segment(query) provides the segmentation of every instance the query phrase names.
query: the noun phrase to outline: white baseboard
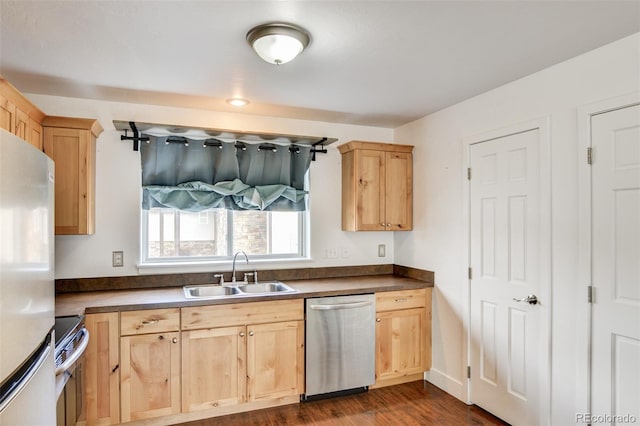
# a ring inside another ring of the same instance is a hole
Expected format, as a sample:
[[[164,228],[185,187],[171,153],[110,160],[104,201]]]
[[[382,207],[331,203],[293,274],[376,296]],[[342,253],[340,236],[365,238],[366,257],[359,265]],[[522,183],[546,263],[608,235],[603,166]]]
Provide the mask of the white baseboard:
[[[464,384],[458,380],[433,367],[430,370],[424,373],[424,379],[434,385],[458,399],[466,404],[470,404],[467,400]]]

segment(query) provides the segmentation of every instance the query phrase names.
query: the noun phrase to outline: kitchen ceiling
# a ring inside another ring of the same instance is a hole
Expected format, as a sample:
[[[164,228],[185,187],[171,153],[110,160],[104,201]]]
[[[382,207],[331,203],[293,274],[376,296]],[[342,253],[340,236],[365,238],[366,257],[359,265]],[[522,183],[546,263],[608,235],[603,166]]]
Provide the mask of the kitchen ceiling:
[[[0,72],[22,92],[127,102],[188,107],[393,128],[585,52],[640,31],[640,1],[630,1],[232,1],[0,1]],[[300,25],[311,33],[312,43],[299,57],[279,67],[262,61],[244,40],[248,30],[260,23],[282,21]],[[252,103],[240,109],[228,105],[225,100],[234,97],[248,98]]]

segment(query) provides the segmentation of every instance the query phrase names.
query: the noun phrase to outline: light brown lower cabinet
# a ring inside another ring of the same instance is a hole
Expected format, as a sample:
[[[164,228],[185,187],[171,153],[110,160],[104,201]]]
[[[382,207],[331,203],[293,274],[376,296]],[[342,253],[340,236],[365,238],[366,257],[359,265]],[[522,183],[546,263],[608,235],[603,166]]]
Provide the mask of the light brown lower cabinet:
[[[291,396],[298,396],[304,392],[304,321],[294,321],[251,325],[247,326],[247,402]]]
[[[122,421],[125,422],[175,414],[180,412],[180,332],[168,332],[142,335],[125,336],[121,338],[121,399]]]
[[[262,400],[274,399],[289,396],[297,396],[304,392],[304,320],[244,325],[197,330],[183,331],[182,360],[182,412],[190,412]]]
[[[380,293],[376,294],[376,383],[374,387],[378,387],[415,380],[431,367],[431,288]]]
[[[120,423],[120,382],[119,341],[120,337],[119,328],[119,315],[116,311],[111,313],[87,314],[85,318],[85,325],[89,333],[90,339],[84,357],[84,402],[86,409],[86,425],[108,425]]]
[[[182,412],[189,412],[243,403],[246,386],[246,353],[245,349],[246,327],[241,326],[188,331],[182,332]]]
[[[87,425],[106,425],[137,421],[153,424],[167,424],[295,402],[304,389],[304,299],[229,304],[94,314],[86,314],[86,326],[91,336],[85,357],[84,397]],[[376,293],[376,387],[416,380],[431,366],[431,288]]]

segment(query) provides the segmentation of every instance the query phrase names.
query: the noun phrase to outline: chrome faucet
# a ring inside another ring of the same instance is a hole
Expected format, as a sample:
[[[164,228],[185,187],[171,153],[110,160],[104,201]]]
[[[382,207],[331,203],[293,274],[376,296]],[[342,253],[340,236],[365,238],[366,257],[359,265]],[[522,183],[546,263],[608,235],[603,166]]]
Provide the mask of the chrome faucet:
[[[232,267],[232,283],[236,283],[236,261],[239,254],[240,254],[244,255],[246,262],[246,264],[249,264],[249,260],[247,255],[243,250],[236,252],[234,255]]]

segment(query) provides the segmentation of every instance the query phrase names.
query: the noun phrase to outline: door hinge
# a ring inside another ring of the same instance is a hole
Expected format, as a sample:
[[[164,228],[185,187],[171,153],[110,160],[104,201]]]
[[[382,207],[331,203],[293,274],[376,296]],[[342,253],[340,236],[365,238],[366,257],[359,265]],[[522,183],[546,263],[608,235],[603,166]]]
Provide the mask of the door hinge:
[[[593,158],[592,151],[592,147],[588,147],[587,150],[587,163],[590,165],[592,165]]]
[[[468,279],[470,279],[471,281],[472,277],[472,269],[470,266],[468,269]]]
[[[587,288],[587,295],[588,303],[592,304],[594,299],[593,296],[593,286],[589,285]]]
[[[471,168],[469,168],[471,167],[467,168],[467,179],[470,180],[471,180]]]
[[[471,366],[467,366],[467,378],[470,379],[471,377]]]

